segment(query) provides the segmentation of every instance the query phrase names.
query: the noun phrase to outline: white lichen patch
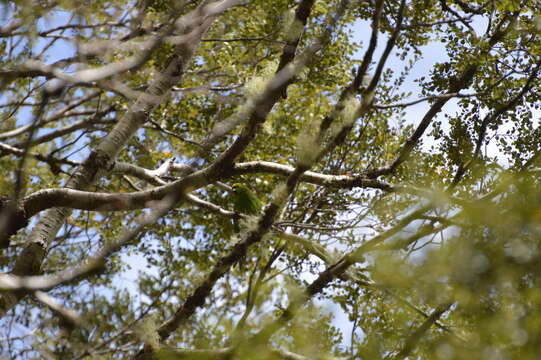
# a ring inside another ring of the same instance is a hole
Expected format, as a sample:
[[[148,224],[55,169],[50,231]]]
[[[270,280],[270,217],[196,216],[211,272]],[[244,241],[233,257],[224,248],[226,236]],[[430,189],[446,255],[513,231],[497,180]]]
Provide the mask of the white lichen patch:
[[[250,216],[240,220],[240,226],[244,233],[249,233],[257,230],[259,222],[259,217],[254,216]]]
[[[260,71],[259,75],[255,76],[248,80],[244,87],[246,101],[242,105],[238,106],[236,110],[232,115],[225,119],[216,123],[212,130],[212,135],[215,137],[220,137],[229,133],[239,125],[246,122],[255,110],[257,103],[267,90],[269,84],[273,79],[273,75],[277,69],[278,63],[274,61],[269,61],[265,67]],[[271,133],[273,127],[270,126],[264,129],[270,133]]]
[[[275,134],[274,123],[273,119],[269,119],[263,123],[262,129],[264,134],[269,135],[273,135]]]
[[[360,111],[362,112],[368,110],[368,109],[372,104],[374,100],[375,94],[375,93],[376,92],[372,91],[363,96],[361,104],[361,108]]]
[[[534,19],[534,25],[536,31],[541,32],[541,15],[536,15]]]
[[[246,83],[245,88],[245,96],[248,98],[257,98],[261,96],[265,89],[268,83],[268,78],[263,76],[254,76]]]
[[[295,12],[291,9],[284,13],[284,18],[283,35],[286,41],[291,42],[296,41],[301,35],[303,31],[304,26],[301,21],[296,18]]]
[[[351,96],[344,101],[342,110],[336,115],[334,120],[329,129],[329,136],[334,137],[345,127],[351,126],[355,122],[358,117],[361,106],[357,100],[354,96]]]
[[[154,350],[160,349],[160,340],[158,332],[158,327],[156,319],[156,315],[152,314],[141,321],[135,326],[134,331],[135,335],[143,342]]]
[[[279,207],[282,207],[286,202],[289,195],[289,193],[287,187],[285,183],[280,183],[274,190],[272,194],[272,202]]]
[[[310,167],[314,163],[318,156],[320,151],[320,145],[317,140],[317,136],[314,129],[320,126],[309,126],[304,128],[302,132],[298,135],[297,140],[297,160],[298,164],[302,166],[306,166]]]

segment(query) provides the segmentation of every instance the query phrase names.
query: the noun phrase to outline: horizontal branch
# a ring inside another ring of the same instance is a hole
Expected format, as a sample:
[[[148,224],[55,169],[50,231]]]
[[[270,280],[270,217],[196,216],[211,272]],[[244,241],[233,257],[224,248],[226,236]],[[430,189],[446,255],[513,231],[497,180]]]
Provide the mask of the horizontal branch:
[[[102,193],[85,191],[66,188],[46,189],[38,191],[25,197],[21,202],[27,217],[31,217],[39,212],[52,207],[64,207],[74,209],[96,211],[121,211],[152,208],[154,203],[180,188],[187,189],[183,182],[197,179],[197,187],[190,190],[191,191],[210,183],[208,179],[204,181],[201,177],[201,172],[195,177],[188,180],[181,179],[168,184],[159,178],[172,169],[190,170],[184,166],[167,161],[155,170],[149,170],[125,163],[116,164],[113,171],[117,172],[130,173],[151,183],[159,186],[153,189],[128,193]],[[342,188],[353,188],[357,187],[378,189],[388,192],[397,191],[396,187],[378,180],[365,178],[364,175],[327,175],[309,171],[301,175],[300,180],[318,185]],[[283,176],[291,176],[295,171],[294,167],[269,162],[257,161],[237,164],[234,171],[240,174],[259,172],[271,173]],[[2,148],[7,148],[16,152],[22,151],[5,145]]]
[[[389,193],[397,190],[392,185],[383,181],[368,178],[363,174],[328,175],[311,171],[306,171],[301,177],[301,181],[323,186],[351,189],[352,188],[370,188],[379,189]],[[288,176],[294,171],[294,167],[277,163],[262,161],[255,161],[235,164],[234,168],[235,174],[264,173],[274,174],[282,176]]]

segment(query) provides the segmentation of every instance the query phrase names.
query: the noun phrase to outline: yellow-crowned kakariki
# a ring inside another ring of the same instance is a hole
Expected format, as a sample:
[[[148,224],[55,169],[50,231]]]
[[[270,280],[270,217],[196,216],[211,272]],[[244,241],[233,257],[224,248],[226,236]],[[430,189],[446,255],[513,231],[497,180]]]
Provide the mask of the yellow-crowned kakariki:
[[[234,211],[238,213],[250,215],[258,215],[262,206],[261,201],[257,197],[247,186],[243,184],[236,183],[232,185],[233,189],[234,201]],[[237,220],[235,220],[234,225],[235,232],[239,232],[240,228]]]

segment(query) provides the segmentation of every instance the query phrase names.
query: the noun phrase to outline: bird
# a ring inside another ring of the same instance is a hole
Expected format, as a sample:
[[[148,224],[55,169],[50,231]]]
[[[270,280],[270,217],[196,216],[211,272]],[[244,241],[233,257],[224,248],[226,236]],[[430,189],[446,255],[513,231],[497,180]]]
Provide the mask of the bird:
[[[262,205],[261,201],[257,197],[246,185],[238,183],[232,184],[234,199],[234,211],[239,214],[254,215],[258,215],[261,209]],[[234,219],[234,229],[236,233],[240,232],[240,228],[239,224],[238,219]]]
[[[239,234],[241,230],[239,220],[240,215],[258,215],[262,207],[262,203],[257,197],[245,184],[236,183],[232,185],[234,199],[233,200],[233,204],[236,215],[233,219],[233,229],[235,234]],[[245,263],[245,255],[239,257],[237,264],[239,269],[243,270]]]

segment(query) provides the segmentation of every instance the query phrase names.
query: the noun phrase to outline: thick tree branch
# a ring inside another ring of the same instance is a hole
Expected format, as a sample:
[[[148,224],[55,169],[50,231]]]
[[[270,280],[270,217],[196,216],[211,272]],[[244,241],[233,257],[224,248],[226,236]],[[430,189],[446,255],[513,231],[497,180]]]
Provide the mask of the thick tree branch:
[[[123,146],[131,137],[146,121],[148,116],[156,106],[156,102],[149,102],[149,96],[142,96],[130,106],[130,108],[108,135],[91,154],[70,180],[67,184],[67,188],[84,189],[110,171],[112,162]],[[152,81],[146,93],[154,97],[161,97],[166,95],[174,85],[179,84],[198,44],[201,38],[218,15],[240,2],[236,0],[224,0],[197,8],[178,20],[184,27],[187,42],[178,44],[164,71]],[[41,264],[47,253],[48,247],[70,212],[63,208],[55,208],[48,211],[36,225],[15,265],[13,272],[18,275],[30,275],[39,272]],[[0,301],[0,313],[4,314],[19,301],[21,295],[13,294],[5,294]]]
[[[158,330],[159,335],[161,340],[168,338],[172,332],[176,330],[181,324],[194,314],[197,309],[202,306],[210,293],[216,282],[228,272],[233,265],[246,256],[248,247],[262,240],[263,236],[270,230],[276,218],[290,196],[293,192],[303,173],[307,171],[312,164],[300,160],[295,169],[289,176],[285,182],[285,187],[278,190],[272,202],[266,206],[258,220],[256,228],[248,232],[245,237],[235,244],[225,256],[219,259],[217,263],[203,281],[186,299],[171,318],[162,324]],[[334,18],[335,21],[343,14],[346,2],[345,1],[340,4],[337,13]],[[138,356],[153,351],[148,347],[146,347]],[[297,11],[304,11],[302,2]],[[311,0],[305,0],[308,4],[312,5]],[[235,153],[233,150],[228,156]],[[212,172],[212,166],[208,168]]]

